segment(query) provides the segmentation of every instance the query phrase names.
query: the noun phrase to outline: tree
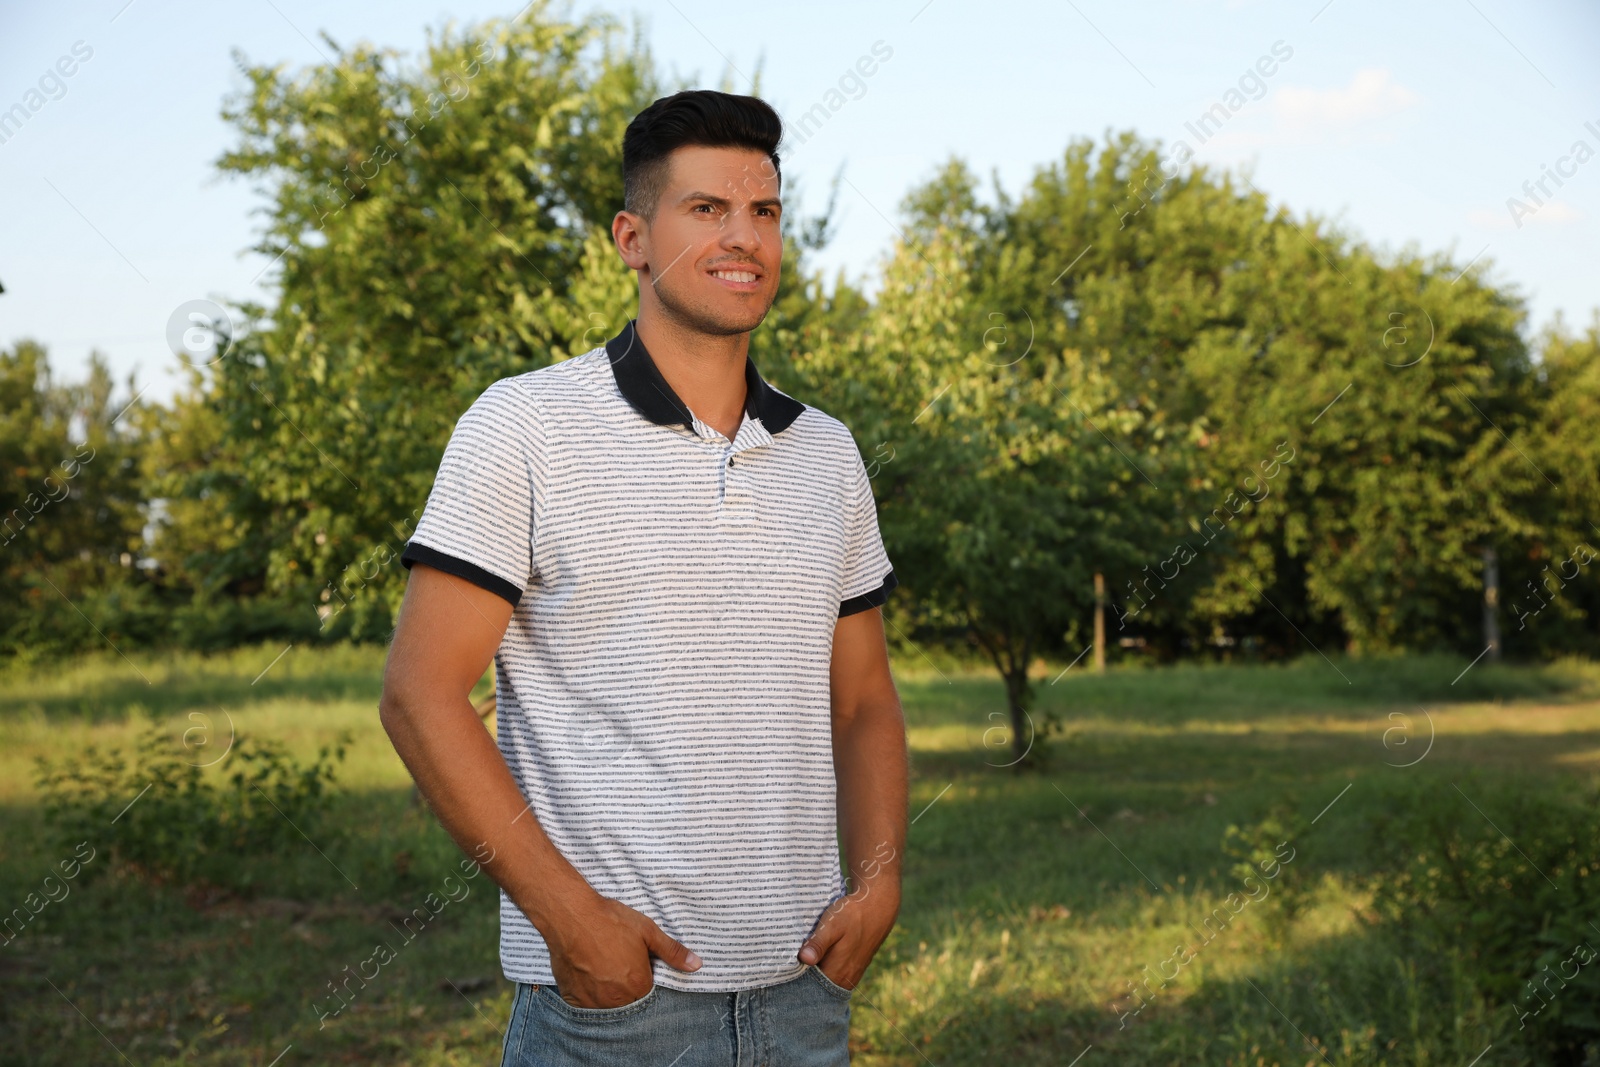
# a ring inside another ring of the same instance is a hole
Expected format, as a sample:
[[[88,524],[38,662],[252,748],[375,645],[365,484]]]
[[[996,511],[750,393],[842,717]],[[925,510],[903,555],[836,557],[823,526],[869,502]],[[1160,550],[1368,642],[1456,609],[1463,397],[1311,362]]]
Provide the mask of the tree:
[[[44,347],[24,340],[0,355],[0,498],[0,646],[8,656],[73,651],[99,646],[106,639],[119,643],[149,638],[160,622],[141,571],[143,508],[138,464],[142,443],[133,383],[128,384],[128,400],[114,400],[114,385],[102,357],[92,353],[88,377],[81,383],[56,383],[51,379]]]
[[[1534,407],[1484,459],[1485,477],[1515,488],[1502,507],[1525,521],[1501,541],[1503,626],[1507,648],[1525,655],[1590,654],[1600,633],[1600,446],[1593,428],[1600,423],[1600,313],[1596,313],[1584,329],[1574,334],[1559,317],[1540,336],[1540,357],[1529,385]]]
[[[920,247],[901,242],[885,270],[883,289],[861,333],[830,337],[798,359],[811,393],[851,424],[871,464],[883,533],[903,585],[896,602],[902,618],[921,630],[957,630],[991,659],[1005,684],[1015,767],[1038,762],[1030,668],[1040,653],[1057,651],[1078,634],[1093,607],[1093,571],[1168,553],[1193,438],[1154,409],[1113,405],[1111,383],[1097,362],[1075,351],[1051,354],[1022,349],[1026,337],[1003,334],[970,304],[969,275],[980,235],[939,225]]]
[[[187,574],[203,606],[242,596],[295,603],[301,619],[318,618],[325,637],[385,638],[402,589],[398,557],[419,515],[454,421],[490,383],[591,349],[618,331],[637,306],[637,281],[612,248],[608,224],[622,204],[621,138],[630,119],[662,93],[647,51],[622,44],[617,24],[604,14],[563,21],[540,1],[514,19],[436,35],[415,66],[396,54],[329,42],[335,61],[297,73],[241,63],[249,84],[224,110],[241,141],[218,161],[223,173],[255,179],[269,199],[260,250],[278,261],[280,294],[273,306],[237,309],[246,326],[228,357],[193,373],[191,391],[177,402],[152,470],[168,503],[162,554]],[[826,238],[827,217],[802,223],[786,254],[784,289],[753,347],[765,370],[787,373],[786,337],[810,322],[813,288],[804,275],[800,254]]]
[[[1149,585],[1145,559],[1130,573],[1108,573],[1112,590],[1166,656],[1234,635],[1257,636],[1278,654],[1317,648],[1467,648],[1475,641],[1481,546],[1526,524],[1513,510],[1523,475],[1483,462],[1503,440],[1495,426],[1516,427],[1532,416],[1528,354],[1518,335],[1519,302],[1440,257],[1398,256],[1387,262],[1320,220],[1271,209],[1247,175],[1163,168],[1159,149],[1126,132],[1097,147],[1075,140],[1060,163],[1042,167],[1014,202],[998,190],[992,205],[979,202],[962,167],[950,168],[911,196],[911,233],[964,218],[981,238],[967,282],[971,304],[1000,322],[1027,323],[1043,350],[1093,352],[1116,389],[1114,404],[1159,411],[1174,422],[1200,425],[1195,508],[1185,518],[1185,544],[1198,558],[1170,585]]]
[[[387,633],[401,585],[398,555],[416,520],[455,419],[490,382],[560,359],[593,325],[581,300],[597,295],[574,280],[601,277],[593,231],[621,204],[620,140],[627,121],[658,94],[647,55],[621,45],[617,24],[601,15],[565,22],[538,2],[519,18],[433,36],[419,64],[364,46],[335,50],[334,61],[292,76],[279,68],[242,65],[249,85],[224,111],[241,141],[218,161],[222,172],[255,179],[269,199],[260,249],[278,262],[280,295],[273,307],[240,307],[246,328],[227,357],[195,373],[193,390],[174,410],[170,524],[161,543],[186,560],[206,590],[236,594],[261,590],[293,598],[330,633],[373,638]],[[182,526],[196,522],[223,533],[214,547]]]

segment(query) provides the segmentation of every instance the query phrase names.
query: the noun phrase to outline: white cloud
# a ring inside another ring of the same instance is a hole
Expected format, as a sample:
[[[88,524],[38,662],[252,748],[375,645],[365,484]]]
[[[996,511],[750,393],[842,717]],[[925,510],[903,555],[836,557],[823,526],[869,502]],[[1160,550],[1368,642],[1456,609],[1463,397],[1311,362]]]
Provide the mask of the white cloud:
[[[1314,89],[1291,86],[1283,86],[1273,96],[1272,105],[1279,124],[1286,132],[1302,134],[1327,133],[1342,133],[1411,108],[1420,102],[1420,96],[1396,81],[1389,69],[1367,68],[1356,72],[1348,86],[1334,89]]]
[[[1542,221],[1556,223],[1566,223],[1582,221],[1586,216],[1582,211],[1566,201],[1556,200],[1547,202],[1545,206],[1538,210],[1537,217]]]

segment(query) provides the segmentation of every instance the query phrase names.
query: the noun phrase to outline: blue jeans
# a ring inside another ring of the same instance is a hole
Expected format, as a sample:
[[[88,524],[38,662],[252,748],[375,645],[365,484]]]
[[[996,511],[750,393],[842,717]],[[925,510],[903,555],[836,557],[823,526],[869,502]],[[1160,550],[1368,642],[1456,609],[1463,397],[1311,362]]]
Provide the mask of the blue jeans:
[[[787,1067],[832,1067],[849,1064],[848,1044],[851,992],[834,984],[813,965],[782,984],[733,992],[687,992],[655,986],[639,1000],[616,1008],[588,1009],[567,1004],[554,986],[518,983],[503,1049],[502,1067]]]

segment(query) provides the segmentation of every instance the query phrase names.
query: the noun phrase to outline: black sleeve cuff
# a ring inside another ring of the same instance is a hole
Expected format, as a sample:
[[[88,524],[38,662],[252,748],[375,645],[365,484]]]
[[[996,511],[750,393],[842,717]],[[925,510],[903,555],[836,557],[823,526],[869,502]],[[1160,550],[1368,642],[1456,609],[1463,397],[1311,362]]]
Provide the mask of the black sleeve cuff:
[[[401,556],[402,565],[409,570],[414,563],[421,563],[447,574],[461,578],[506,600],[514,609],[520,600],[521,591],[512,583],[474,564],[440,552],[428,546],[409,541]]]
[[[889,593],[899,584],[892,569],[885,577],[880,587],[863,594],[841,602],[839,613],[841,618],[873,608],[882,606],[886,603]]]

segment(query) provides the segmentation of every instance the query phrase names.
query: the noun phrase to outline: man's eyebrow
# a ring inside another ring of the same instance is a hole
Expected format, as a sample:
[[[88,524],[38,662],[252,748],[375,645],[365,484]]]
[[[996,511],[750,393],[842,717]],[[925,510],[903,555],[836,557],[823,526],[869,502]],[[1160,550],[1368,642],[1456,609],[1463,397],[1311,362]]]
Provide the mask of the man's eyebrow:
[[[706,202],[724,208],[730,206],[730,201],[726,198],[708,192],[692,191],[680,198],[679,204],[687,204],[693,202]],[[765,198],[751,202],[751,206],[757,208],[767,207],[776,209],[781,211],[781,200],[777,198]]]

